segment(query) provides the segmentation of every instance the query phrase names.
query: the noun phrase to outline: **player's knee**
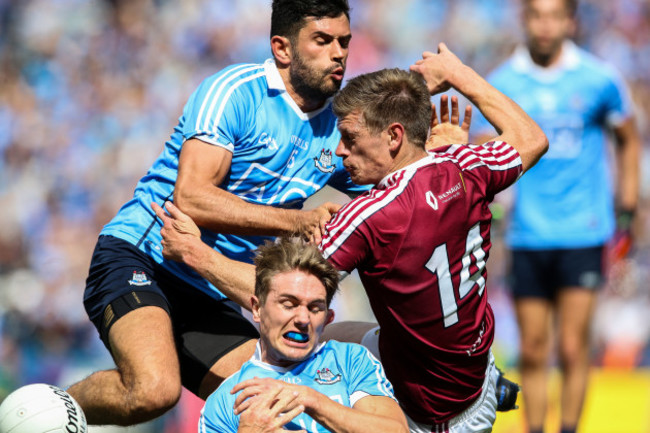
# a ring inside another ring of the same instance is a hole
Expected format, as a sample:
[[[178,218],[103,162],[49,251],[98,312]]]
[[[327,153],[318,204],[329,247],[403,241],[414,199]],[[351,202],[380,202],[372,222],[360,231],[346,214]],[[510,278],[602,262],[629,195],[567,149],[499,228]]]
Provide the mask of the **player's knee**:
[[[580,365],[586,361],[588,350],[588,345],[586,341],[580,341],[580,339],[564,339],[560,342],[559,353],[560,362],[564,368]]]
[[[142,422],[153,419],[163,414],[175,406],[180,398],[181,394],[181,386],[180,382],[161,378],[147,381],[136,386],[131,391],[130,400],[130,410],[133,419]]]
[[[537,366],[546,362],[548,354],[548,350],[549,346],[548,339],[542,336],[528,338],[523,340],[521,344],[521,361],[523,367],[528,367]]]

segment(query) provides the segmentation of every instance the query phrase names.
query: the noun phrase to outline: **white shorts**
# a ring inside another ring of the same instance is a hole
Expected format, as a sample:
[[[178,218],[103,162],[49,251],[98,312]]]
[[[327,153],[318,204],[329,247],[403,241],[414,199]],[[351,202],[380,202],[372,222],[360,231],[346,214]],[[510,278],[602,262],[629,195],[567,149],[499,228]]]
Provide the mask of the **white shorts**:
[[[496,410],[498,404],[496,394],[496,383],[499,376],[492,353],[490,352],[486,375],[483,385],[481,394],[475,402],[467,409],[443,425],[420,424],[414,421],[407,415],[406,416],[411,433],[486,433],[491,432],[494,423],[496,419]],[[360,343],[369,350],[380,360],[378,347],[379,327],[376,327],[366,333]]]

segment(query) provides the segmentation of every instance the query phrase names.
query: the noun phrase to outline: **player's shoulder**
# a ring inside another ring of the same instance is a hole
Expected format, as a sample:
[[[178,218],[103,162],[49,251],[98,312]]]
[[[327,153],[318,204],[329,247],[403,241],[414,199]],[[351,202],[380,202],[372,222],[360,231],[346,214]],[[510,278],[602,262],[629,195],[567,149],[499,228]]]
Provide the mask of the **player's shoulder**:
[[[518,152],[511,145],[504,141],[492,140],[487,142],[478,144],[454,144],[443,146],[429,151],[430,156],[436,164],[448,162],[458,166],[463,169],[471,168],[482,163],[496,164],[507,163],[518,158]]]
[[[359,344],[347,342],[342,342],[334,340],[328,340],[323,346],[321,350],[322,355],[327,356],[330,354],[338,358],[344,358],[352,361],[360,359],[362,357],[367,357],[370,353],[368,349]]]
[[[267,88],[266,69],[264,64],[256,63],[239,63],[230,65],[207,77],[202,81],[199,87],[199,91],[208,95],[227,97],[236,92],[240,92],[261,97],[266,93]]]
[[[209,76],[204,80],[207,82],[212,82],[221,80],[227,84],[234,81],[242,80],[261,73],[265,73],[265,68],[264,63],[235,63],[227,66]]]

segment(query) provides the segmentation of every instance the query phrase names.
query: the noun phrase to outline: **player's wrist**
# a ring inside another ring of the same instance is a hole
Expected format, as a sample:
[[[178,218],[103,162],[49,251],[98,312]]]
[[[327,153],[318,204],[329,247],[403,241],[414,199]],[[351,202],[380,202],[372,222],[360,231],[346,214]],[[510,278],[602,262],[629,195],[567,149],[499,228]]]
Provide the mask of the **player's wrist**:
[[[208,259],[209,255],[213,250],[199,238],[191,238],[188,242],[186,247],[182,253],[182,258],[183,262],[193,269],[197,270],[202,263],[208,263]]]
[[[473,82],[478,74],[470,67],[466,65],[461,63],[458,67],[453,70],[448,80],[449,85],[464,95],[467,92],[472,90]]]
[[[617,230],[621,231],[630,232],[635,217],[636,211],[636,207],[620,206],[616,211],[616,224]]]

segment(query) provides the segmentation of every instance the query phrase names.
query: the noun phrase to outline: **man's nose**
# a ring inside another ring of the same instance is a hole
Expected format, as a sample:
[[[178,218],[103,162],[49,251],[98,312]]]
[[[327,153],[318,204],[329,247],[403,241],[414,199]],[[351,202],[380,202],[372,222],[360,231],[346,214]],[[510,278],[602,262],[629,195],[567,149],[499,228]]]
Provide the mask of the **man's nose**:
[[[341,61],[345,58],[346,54],[346,49],[343,48],[338,40],[334,40],[331,45],[331,58],[336,61]]]
[[[302,306],[297,308],[296,313],[294,319],[295,324],[298,325],[307,325],[309,322],[309,309],[306,307],[302,307]]]
[[[339,140],[339,142],[335,151],[335,155],[342,157],[347,156],[345,147],[342,140]]]

